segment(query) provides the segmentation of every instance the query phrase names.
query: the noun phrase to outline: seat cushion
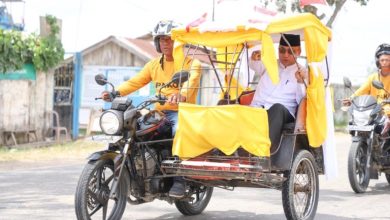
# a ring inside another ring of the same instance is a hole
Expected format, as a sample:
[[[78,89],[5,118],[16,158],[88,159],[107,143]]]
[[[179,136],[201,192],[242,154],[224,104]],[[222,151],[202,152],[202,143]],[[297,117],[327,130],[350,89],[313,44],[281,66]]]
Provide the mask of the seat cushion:
[[[239,99],[239,104],[244,105],[250,105],[254,96],[255,92],[255,90],[251,90],[249,91],[245,91],[239,96],[238,101]]]

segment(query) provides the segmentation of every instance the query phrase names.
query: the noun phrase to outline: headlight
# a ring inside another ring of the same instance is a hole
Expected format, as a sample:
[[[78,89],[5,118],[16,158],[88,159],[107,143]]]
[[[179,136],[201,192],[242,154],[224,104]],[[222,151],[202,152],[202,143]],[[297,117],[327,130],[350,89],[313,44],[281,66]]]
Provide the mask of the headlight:
[[[370,110],[364,111],[358,111],[354,110],[353,113],[353,120],[356,125],[363,126],[368,125],[368,124],[370,120],[370,114],[372,110],[371,108]]]
[[[100,126],[103,132],[108,135],[112,135],[119,134],[123,126],[123,113],[116,111],[109,110],[104,112],[103,113],[100,118]]]

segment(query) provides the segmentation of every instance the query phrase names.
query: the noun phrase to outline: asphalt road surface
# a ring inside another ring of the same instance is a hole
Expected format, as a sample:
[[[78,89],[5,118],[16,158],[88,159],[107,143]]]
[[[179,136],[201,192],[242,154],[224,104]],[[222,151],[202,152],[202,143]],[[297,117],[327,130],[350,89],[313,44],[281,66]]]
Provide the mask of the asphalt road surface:
[[[0,219],[9,220],[53,220],[76,219],[74,208],[74,194],[76,185],[84,164],[86,160],[71,160],[64,158],[63,160],[59,160],[36,163],[23,162],[15,163],[0,163]],[[153,220],[164,219],[207,220],[205,219],[220,220],[232,219],[249,220],[257,219],[268,220],[276,220],[285,219],[282,205],[281,192],[276,190],[268,189],[236,188],[233,192],[220,189],[215,189],[213,196],[207,208],[200,216],[184,217],[176,210],[175,206],[162,201],[156,200],[150,203],[134,206],[127,205],[123,219]],[[367,193],[361,194],[355,194],[350,187],[347,175],[347,158],[350,142],[349,136],[345,134],[337,134],[336,141],[339,176],[332,180],[326,180],[324,176],[320,176],[320,196],[318,208],[315,219],[322,220],[381,220],[390,219],[390,188],[383,174],[378,180],[371,180]]]

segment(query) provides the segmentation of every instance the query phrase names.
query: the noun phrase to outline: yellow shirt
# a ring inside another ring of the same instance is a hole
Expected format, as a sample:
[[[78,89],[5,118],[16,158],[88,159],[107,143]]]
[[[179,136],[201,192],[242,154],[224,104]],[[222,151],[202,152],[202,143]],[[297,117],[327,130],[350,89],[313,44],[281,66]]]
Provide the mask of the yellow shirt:
[[[163,60],[164,69],[162,69],[160,61],[162,57],[157,57],[159,58],[154,59],[147,63],[141,71],[136,75],[127,81],[121,84],[117,89],[120,93],[121,97],[127,95],[141,88],[146,85],[150,82],[153,82],[157,93],[163,85],[167,84],[175,73],[181,71],[175,69],[174,61],[166,61],[166,59]],[[167,97],[180,92],[184,96],[186,97],[186,102],[191,103],[195,103],[198,90],[199,85],[201,74],[201,65],[199,61],[195,59],[194,60],[187,58],[183,65],[183,70],[190,70],[190,77],[188,81],[181,88],[177,85],[173,84],[170,86],[166,87],[161,90],[161,94]],[[161,105],[157,103],[155,107],[159,110],[177,110],[179,106],[167,104]]]
[[[379,90],[375,88],[372,84],[373,80],[378,80],[382,82],[384,86],[384,88],[388,91],[390,91],[390,76],[383,76],[377,73],[375,73],[370,75],[365,83],[354,93],[352,97],[356,96],[365,95],[371,95],[375,97],[380,104],[383,100],[390,98],[389,97],[389,95],[383,90]],[[379,80],[379,75],[380,75],[380,79]]]

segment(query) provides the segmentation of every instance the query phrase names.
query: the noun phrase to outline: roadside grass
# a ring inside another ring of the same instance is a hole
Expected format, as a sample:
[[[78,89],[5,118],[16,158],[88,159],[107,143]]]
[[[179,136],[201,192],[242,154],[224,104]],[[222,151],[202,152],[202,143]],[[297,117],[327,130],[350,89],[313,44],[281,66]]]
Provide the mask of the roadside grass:
[[[92,153],[96,151],[101,150],[105,147],[104,143],[83,139],[85,140],[78,140],[61,144],[56,144],[48,146],[43,147],[19,148],[13,148],[9,149],[4,147],[0,147],[0,162],[17,161],[30,161],[30,162],[46,160],[54,160],[56,159],[65,160],[84,159]]]
[[[105,148],[106,144],[107,143],[99,141],[95,141],[88,139],[81,139],[74,141],[63,144],[56,144],[48,146],[43,147],[19,148],[12,148],[10,149],[0,146],[0,162],[10,162],[14,161],[29,162],[41,161],[56,160],[79,160],[85,159],[94,152],[106,149]],[[341,126],[337,126],[336,129],[335,136],[346,135],[345,127]]]

